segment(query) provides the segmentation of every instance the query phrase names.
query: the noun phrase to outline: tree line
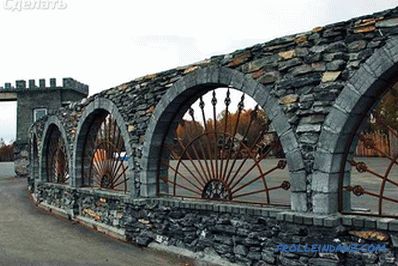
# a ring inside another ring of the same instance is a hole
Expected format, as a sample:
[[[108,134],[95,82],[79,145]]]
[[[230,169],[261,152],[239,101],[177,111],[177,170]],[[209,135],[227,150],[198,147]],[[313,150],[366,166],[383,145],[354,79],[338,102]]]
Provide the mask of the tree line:
[[[258,156],[260,149],[265,148],[269,149],[268,156],[280,157],[284,156],[281,146],[277,137],[270,127],[268,119],[265,112],[260,108],[255,110],[251,109],[246,109],[232,113],[225,110],[219,114],[216,118],[209,118],[204,121],[196,121],[184,119],[180,122],[176,130],[175,139],[175,144],[172,149],[175,157],[183,156],[186,160],[190,155],[193,159],[216,158],[223,158],[230,157],[243,158],[248,156],[253,157]],[[184,149],[188,150],[184,153]]]
[[[6,162],[13,161],[14,159],[14,143],[10,144],[6,144],[2,138],[0,140],[0,162]]]

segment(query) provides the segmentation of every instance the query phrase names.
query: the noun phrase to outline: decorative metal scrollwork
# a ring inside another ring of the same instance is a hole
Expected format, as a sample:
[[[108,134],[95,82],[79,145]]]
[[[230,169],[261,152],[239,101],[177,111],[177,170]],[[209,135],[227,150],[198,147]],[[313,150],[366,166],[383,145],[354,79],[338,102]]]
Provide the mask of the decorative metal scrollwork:
[[[99,119],[95,119],[87,135],[85,151],[85,161],[89,161],[89,167],[83,169],[86,185],[103,188],[103,189],[118,190],[126,192],[128,189],[127,180],[128,182],[127,172],[127,156],[122,136],[115,119],[109,114],[104,117],[99,117]]]
[[[272,204],[270,192],[277,189],[290,190],[290,183],[286,180],[278,181],[275,177],[277,170],[286,168],[286,161],[277,135],[271,130],[270,121],[263,110],[251,100],[252,107],[246,108],[247,96],[231,89],[223,89],[225,92],[223,101],[219,99],[221,93],[217,90],[211,91],[197,100],[187,111],[172,134],[175,139],[163,144],[163,153],[169,154],[169,160],[163,159],[161,163],[168,168],[168,176],[159,173],[159,180],[167,184],[168,191],[167,195],[185,197],[266,204]],[[234,96],[237,103],[236,106],[232,106]],[[274,177],[272,182],[268,182],[270,177]],[[216,110],[222,106],[221,113]]]
[[[60,131],[55,127],[49,128],[50,132],[48,138],[46,154],[47,170],[47,176],[48,182],[61,183],[67,183],[69,176],[69,168],[67,154],[66,150],[66,146]]]
[[[355,185],[350,185],[342,186],[342,191],[351,192],[360,199],[351,198],[351,206],[353,201],[358,206],[354,206],[355,213],[362,214],[384,216],[398,217],[398,200],[397,193],[398,187],[398,108],[396,104],[398,97],[398,93],[392,90],[385,95],[379,104],[364,120],[364,129],[356,133],[355,137],[358,141],[353,158],[346,161],[353,167],[351,174],[351,182]],[[344,213],[350,213],[353,211],[347,210],[343,210]],[[356,211],[355,209],[361,210],[364,209],[369,211]],[[356,160],[361,155],[361,161]]]

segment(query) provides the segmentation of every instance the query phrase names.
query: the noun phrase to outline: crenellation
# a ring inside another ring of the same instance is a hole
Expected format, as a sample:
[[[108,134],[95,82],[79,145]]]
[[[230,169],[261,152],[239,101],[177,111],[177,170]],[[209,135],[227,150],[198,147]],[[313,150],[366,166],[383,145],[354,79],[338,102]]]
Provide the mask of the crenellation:
[[[63,78],[62,82],[63,86],[63,88],[68,89],[72,89],[84,94],[88,94],[88,92],[89,86],[74,79],[69,77],[70,78]]]
[[[6,90],[12,89],[12,87],[11,83],[5,83],[4,88]]]
[[[26,81],[24,80],[18,80],[14,83],[16,84],[16,89],[26,89]]]
[[[62,79],[62,84],[59,86],[57,86],[57,78],[49,78],[49,86],[45,79],[39,79],[37,84],[36,79],[23,80],[19,80],[15,81],[15,87],[10,83],[8,82],[4,84],[4,87],[0,87],[2,91],[3,90],[19,90],[17,91],[26,90],[30,90],[35,89],[33,90],[46,89],[46,90],[53,89],[57,89],[72,90],[87,96],[89,92],[89,86],[76,80],[72,78],[68,77]]]
[[[64,88],[71,88],[76,87],[75,84],[76,81],[74,79],[70,78],[63,78],[63,83],[62,83]]]
[[[56,88],[56,78],[50,78],[50,88]]]
[[[34,79],[30,79],[29,82],[29,89],[33,89],[37,88],[36,85],[35,80]]]
[[[44,79],[39,79],[39,87],[41,88],[45,88],[46,86],[46,80]]]

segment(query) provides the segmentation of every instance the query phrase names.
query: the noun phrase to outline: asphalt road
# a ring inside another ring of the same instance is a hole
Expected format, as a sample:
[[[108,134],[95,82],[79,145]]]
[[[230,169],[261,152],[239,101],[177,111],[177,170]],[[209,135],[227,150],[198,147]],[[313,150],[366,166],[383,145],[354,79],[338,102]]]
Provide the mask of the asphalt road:
[[[135,265],[140,266],[151,265],[189,265],[190,263],[179,258],[145,249],[110,238],[100,233],[93,231],[82,226],[63,219],[57,218],[34,206],[28,196],[26,189],[26,181],[14,178],[13,163],[0,163],[0,265]]]

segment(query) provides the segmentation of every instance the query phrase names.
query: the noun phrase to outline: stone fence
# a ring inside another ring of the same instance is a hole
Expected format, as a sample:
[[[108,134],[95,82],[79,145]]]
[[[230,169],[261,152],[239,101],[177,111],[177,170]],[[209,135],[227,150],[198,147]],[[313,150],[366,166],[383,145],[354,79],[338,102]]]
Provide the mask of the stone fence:
[[[355,135],[367,114],[377,104],[383,94],[395,85],[398,69],[398,8],[313,29],[307,32],[279,38],[225,55],[215,56],[201,62],[142,77],[102,92],[60,110],[35,123],[31,131],[31,166],[30,188],[37,203],[42,207],[128,241],[146,246],[153,242],[200,252],[215,254],[231,262],[250,265],[280,264],[285,265],[363,265],[367,264],[394,265],[397,242],[398,221],[394,218],[347,215],[341,207],[342,179],[351,170],[344,167]],[[220,87],[231,87],[253,98],[266,113],[279,139],[285,155],[289,172],[290,192],[290,208],[244,204],[220,201],[165,197],[159,195],[159,171],[162,158],[160,151],[170,127],[192,101],[207,92]],[[93,187],[85,184],[87,141],[97,118],[105,114],[112,114],[125,146],[126,158],[127,194]],[[345,254],[319,253],[313,254],[276,252],[277,243],[335,243],[386,243],[390,252],[377,254],[361,253]],[[66,184],[48,183],[48,145],[50,128],[57,128],[65,146],[68,173]]]

